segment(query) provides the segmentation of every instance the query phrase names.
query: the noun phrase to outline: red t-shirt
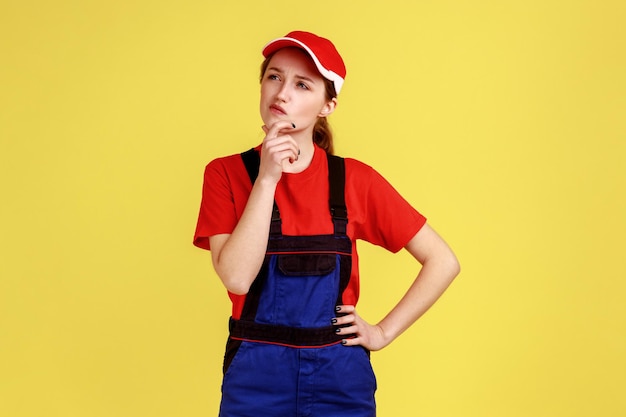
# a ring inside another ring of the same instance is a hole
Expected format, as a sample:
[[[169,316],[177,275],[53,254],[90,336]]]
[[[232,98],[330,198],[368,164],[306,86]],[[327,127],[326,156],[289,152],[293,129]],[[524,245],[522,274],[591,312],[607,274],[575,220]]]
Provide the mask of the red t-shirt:
[[[344,303],[356,305],[359,294],[359,273],[356,240],[360,239],[382,247],[392,252],[396,252],[403,248],[425,223],[427,219],[418,212],[372,167],[353,159],[345,158],[346,173],[345,196],[348,215],[347,233],[352,241],[353,263],[350,282],[344,294]],[[328,206],[329,192],[327,159],[324,151],[315,145],[315,152],[310,167],[298,174],[283,173],[275,193],[275,200],[280,210],[283,235],[302,235],[333,234],[333,226]],[[252,185],[240,155],[236,154],[216,159],[209,163],[205,170],[201,205],[193,243],[198,247],[210,250],[209,237],[217,234],[232,233],[245,208]],[[239,318],[245,297],[229,293],[233,306],[233,318]]]

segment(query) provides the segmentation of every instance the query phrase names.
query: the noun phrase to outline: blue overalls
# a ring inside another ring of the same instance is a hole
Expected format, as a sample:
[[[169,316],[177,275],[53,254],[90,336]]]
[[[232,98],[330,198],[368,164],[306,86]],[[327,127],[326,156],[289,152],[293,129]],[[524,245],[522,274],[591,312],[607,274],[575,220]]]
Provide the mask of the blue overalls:
[[[342,295],[350,280],[352,243],[346,233],[347,217],[344,196],[345,171],[343,158],[328,155],[330,194],[330,211],[334,226],[334,235],[288,236],[282,234],[279,208],[274,205],[267,251],[263,266],[248,292],[240,320],[230,319],[230,333],[225,354],[220,417],[327,417],[340,416],[375,417],[375,399],[376,382],[367,351],[360,346],[346,347],[341,344],[342,336],[337,335],[329,320],[336,316],[335,307],[342,303]],[[258,174],[259,156],[253,149],[241,154],[252,182]]]

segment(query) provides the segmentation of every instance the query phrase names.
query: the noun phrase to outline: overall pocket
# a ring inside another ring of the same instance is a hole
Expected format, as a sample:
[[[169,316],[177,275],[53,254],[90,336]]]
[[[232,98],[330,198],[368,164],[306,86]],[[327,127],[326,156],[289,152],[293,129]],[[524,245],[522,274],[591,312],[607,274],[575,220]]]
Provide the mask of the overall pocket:
[[[289,254],[273,255],[270,261],[266,283],[261,295],[256,320],[261,323],[274,324],[297,327],[321,327],[330,325],[330,319],[335,316],[334,309],[339,290],[339,255],[333,254],[306,254]]]

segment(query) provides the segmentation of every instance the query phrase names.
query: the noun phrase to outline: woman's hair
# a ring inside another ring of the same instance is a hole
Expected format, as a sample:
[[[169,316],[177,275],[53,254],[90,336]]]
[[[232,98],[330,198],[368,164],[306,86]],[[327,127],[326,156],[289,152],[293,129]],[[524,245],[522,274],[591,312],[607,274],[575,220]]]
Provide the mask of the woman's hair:
[[[317,121],[314,127],[313,138],[314,143],[321,147],[323,149],[329,154],[334,154],[333,139],[333,135],[331,127],[326,117],[318,117]],[[337,97],[337,94],[333,82],[323,77],[325,88],[326,100],[329,101]],[[273,54],[265,59],[261,64],[260,81],[262,81]]]

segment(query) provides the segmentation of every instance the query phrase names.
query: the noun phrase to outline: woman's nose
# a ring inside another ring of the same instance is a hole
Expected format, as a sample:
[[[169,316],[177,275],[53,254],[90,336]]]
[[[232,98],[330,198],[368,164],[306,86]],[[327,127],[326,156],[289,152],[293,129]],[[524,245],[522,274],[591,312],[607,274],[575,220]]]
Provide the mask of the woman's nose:
[[[289,94],[288,89],[288,85],[287,83],[283,83],[278,91],[277,96],[278,99],[284,102],[288,100]]]

